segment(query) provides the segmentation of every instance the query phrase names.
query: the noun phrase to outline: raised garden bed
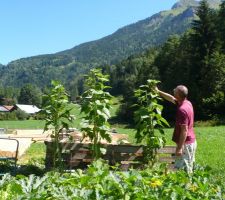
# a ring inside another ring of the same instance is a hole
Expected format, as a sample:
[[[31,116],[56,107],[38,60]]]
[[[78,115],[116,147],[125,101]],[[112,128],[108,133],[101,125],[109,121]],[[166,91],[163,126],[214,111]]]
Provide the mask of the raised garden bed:
[[[103,144],[103,146],[106,150],[106,153],[102,157],[102,159],[107,160],[109,164],[113,166],[117,164],[121,169],[126,170],[131,167],[136,168],[141,168],[143,165],[143,146],[134,145],[126,144]],[[66,169],[82,168],[86,168],[88,164],[89,164],[93,161],[91,149],[91,143],[67,142],[61,142],[60,144],[62,152],[63,161]],[[159,156],[158,159],[160,162],[164,162],[172,165],[174,161],[174,157],[175,147],[173,146],[167,146],[157,151]],[[51,169],[53,161],[52,154],[53,156],[53,143],[50,141],[45,141],[46,149],[46,160],[45,158],[46,170]]]

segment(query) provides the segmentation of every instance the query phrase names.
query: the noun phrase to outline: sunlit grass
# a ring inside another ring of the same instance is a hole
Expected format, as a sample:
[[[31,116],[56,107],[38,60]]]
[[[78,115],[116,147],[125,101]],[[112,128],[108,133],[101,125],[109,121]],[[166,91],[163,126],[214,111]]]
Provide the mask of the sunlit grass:
[[[196,156],[196,162],[201,165],[206,165],[210,166],[213,170],[211,171],[218,177],[225,178],[225,126],[217,126],[213,127],[195,127],[196,134],[198,146]],[[44,120],[26,120],[24,121],[0,121],[0,128],[13,129],[42,129],[44,126]],[[30,149],[27,151],[26,156],[22,159],[27,160],[33,158],[39,157],[44,157],[45,152],[45,148],[43,143],[39,144],[32,144]],[[135,144],[135,129],[127,128],[126,125],[118,124],[114,124],[111,128],[115,128],[117,132],[123,134],[127,134],[130,142]],[[72,113],[76,118],[70,127],[80,128],[80,123],[82,116],[78,105],[68,105],[73,108]],[[167,140],[167,145],[175,145],[171,140],[173,129],[171,128],[169,129],[165,129],[165,133]],[[112,111],[111,109],[112,116],[115,116],[117,110],[119,106],[119,102],[114,98],[113,103]]]

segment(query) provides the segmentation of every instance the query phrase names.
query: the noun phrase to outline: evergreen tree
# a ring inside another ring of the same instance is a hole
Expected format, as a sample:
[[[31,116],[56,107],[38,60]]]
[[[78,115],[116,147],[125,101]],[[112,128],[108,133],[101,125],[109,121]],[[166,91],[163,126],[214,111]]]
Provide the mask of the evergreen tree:
[[[26,84],[28,85],[23,86],[20,91],[20,94],[18,98],[18,103],[23,104],[33,105],[40,106],[41,104],[42,99],[41,96],[41,91],[35,86],[31,84]]]
[[[195,55],[198,56],[198,59],[202,60],[212,54],[212,53],[216,47],[217,43],[216,37],[215,20],[216,15],[214,11],[210,8],[208,2],[207,4],[207,0],[202,0],[200,3],[199,7],[198,7],[196,15],[197,15],[199,19],[193,20],[192,26],[193,32],[193,38],[192,36],[193,42],[193,47],[195,51]]]
[[[225,1],[223,1],[220,6],[219,12],[218,14],[217,27],[219,39],[220,39],[222,52],[225,53]]]
[[[209,6],[206,0],[202,0],[197,10],[198,19],[194,20],[192,24],[192,34],[190,39],[192,48],[192,53],[190,73],[191,75],[191,81],[193,85],[192,88],[194,88],[194,104],[197,111],[197,115],[201,117],[207,117],[203,115],[204,113],[204,107],[202,106],[202,102],[204,98],[210,97],[213,91],[209,88],[210,83],[207,77],[210,77],[209,72],[210,74],[212,70],[209,68],[213,67],[209,65],[209,61],[215,51],[219,50],[219,43],[217,35],[216,26],[216,19],[217,15]]]
[[[219,52],[215,52],[212,56],[209,62],[209,70],[205,79],[210,83],[205,86],[210,87],[208,88],[204,88],[211,92],[210,93],[207,97],[203,98],[204,114],[209,117],[211,117],[215,115],[224,116],[225,110],[225,64],[224,66],[225,60],[225,54]]]

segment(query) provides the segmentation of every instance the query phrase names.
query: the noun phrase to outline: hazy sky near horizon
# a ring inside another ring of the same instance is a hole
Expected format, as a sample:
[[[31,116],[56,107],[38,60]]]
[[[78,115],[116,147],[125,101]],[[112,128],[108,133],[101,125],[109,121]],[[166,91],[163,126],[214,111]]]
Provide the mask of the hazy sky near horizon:
[[[0,64],[6,64],[11,61],[24,57],[35,56],[35,55],[55,53],[61,51],[71,48],[82,43],[98,39],[113,33],[120,28],[148,17],[160,11],[170,9],[177,0],[0,0],[0,28],[1,32],[0,43]]]

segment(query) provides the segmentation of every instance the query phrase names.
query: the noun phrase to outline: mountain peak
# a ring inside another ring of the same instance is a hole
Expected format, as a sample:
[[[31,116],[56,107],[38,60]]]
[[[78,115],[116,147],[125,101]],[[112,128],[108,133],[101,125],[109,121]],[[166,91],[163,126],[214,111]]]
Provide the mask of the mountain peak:
[[[182,8],[186,8],[192,6],[197,6],[198,5],[198,1],[194,0],[180,0],[172,6],[172,9]]]
[[[198,5],[201,0],[180,0],[172,6],[172,9],[185,8],[196,6],[198,6]],[[210,6],[210,7],[215,8],[217,8],[221,2],[221,0],[207,0]]]

